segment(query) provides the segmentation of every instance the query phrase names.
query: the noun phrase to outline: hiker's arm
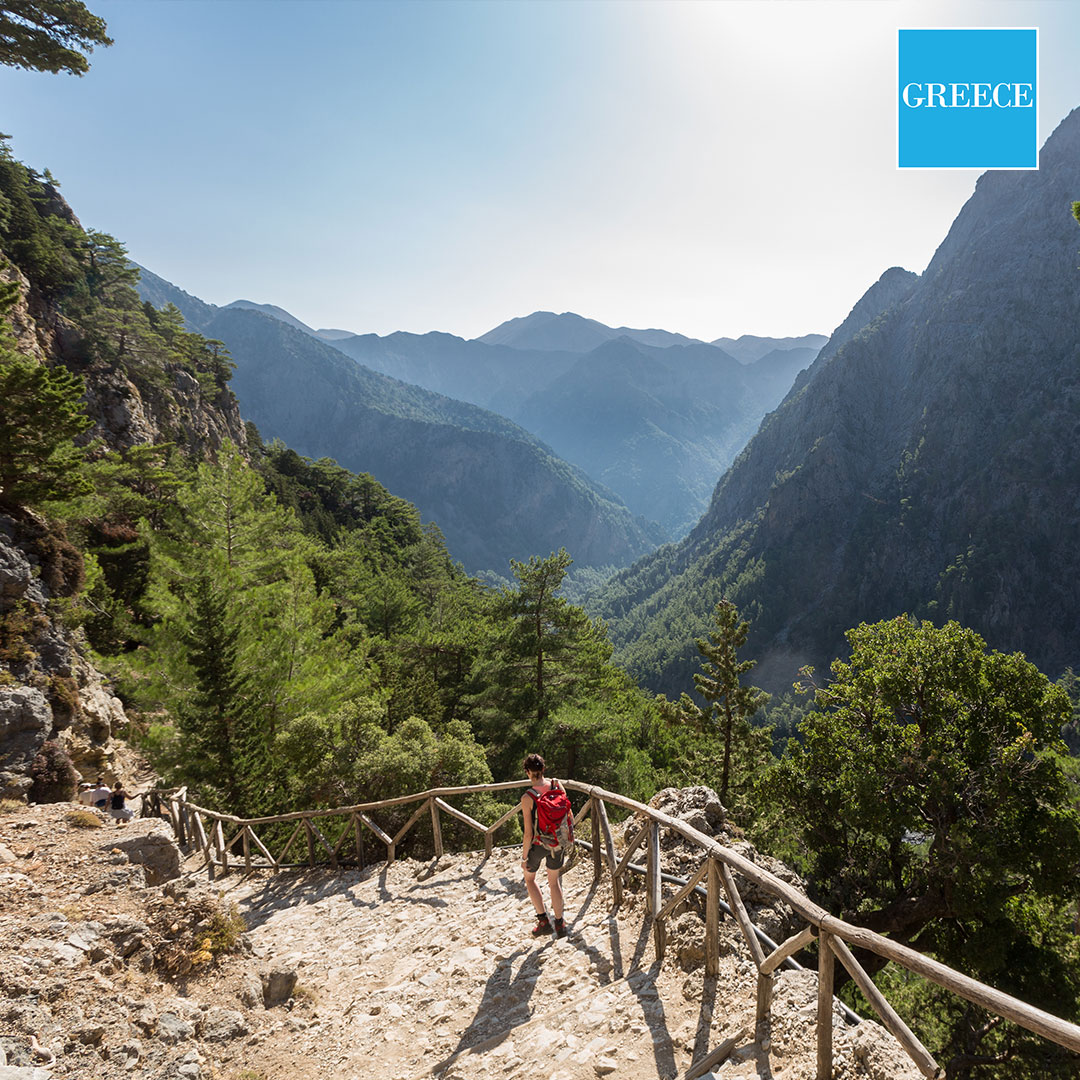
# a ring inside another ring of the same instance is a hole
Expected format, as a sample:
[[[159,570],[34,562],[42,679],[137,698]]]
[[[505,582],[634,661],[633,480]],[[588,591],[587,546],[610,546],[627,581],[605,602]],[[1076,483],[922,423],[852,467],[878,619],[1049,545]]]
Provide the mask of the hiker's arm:
[[[522,863],[526,862],[533,840],[532,800],[527,794],[522,796],[520,804],[523,818],[523,838]]]

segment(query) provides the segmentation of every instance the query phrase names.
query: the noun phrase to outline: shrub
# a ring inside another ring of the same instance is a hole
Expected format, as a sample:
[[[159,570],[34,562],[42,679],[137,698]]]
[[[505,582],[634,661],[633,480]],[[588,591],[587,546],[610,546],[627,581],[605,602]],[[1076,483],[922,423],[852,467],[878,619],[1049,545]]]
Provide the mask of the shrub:
[[[74,810],[65,815],[65,819],[71,826],[79,828],[100,828],[104,826],[104,821],[99,815],[88,809],[81,809],[79,810]]]
[[[77,789],[79,777],[62,745],[56,740],[50,740],[45,742],[30,767],[30,775],[33,782],[29,795],[31,801],[42,803],[68,801],[73,797]]]

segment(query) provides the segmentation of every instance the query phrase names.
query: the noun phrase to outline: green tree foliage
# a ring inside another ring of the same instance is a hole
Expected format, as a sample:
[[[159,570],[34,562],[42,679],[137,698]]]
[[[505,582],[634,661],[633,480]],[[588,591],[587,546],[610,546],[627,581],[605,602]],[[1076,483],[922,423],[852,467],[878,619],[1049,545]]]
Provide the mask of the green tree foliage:
[[[30,281],[32,294],[53,302],[68,295],[83,278],[84,235],[53,183],[15,159],[7,145],[8,136],[0,135],[0,248]]]
[[[526,563],[510,561],[517,587],[501,591],[494,607],[495,635],[473,675],[481,686],[476,698],[478,720],[498,771],[517,775],[519,762],[528,747],[540,744],[550,716],[558,706],[595,697],[609,675],[611,650],[602,623],[591,621],[582,609],[570,604],[557,593],[572,559],[564,549],[545,558],[534,556]]]
[[[105,20],[93,15],[79,0],[5,0],[0,7],[0,63],[25,69],[55,73],[64,72],[81,76],[90,68],[86,54],[92,52],[95,46],[109,46],[114,42],[107,36]]]
[[[217,464],[201,464],[192,480],[177,491],[174,517],[166,531],[150,532],[151,569],[146,604],[158,616],[148,640],[146,658],[159,704],[173,716],[182,731],[198,739],[208,730],[218,743],[221,769],[214,773],[218,799],[241,799],[247,809],[256,791],[271,799],[266,755],[276,733],[288,719],[314,708],[331,708],[341,700],[348,670],[343,649],[332,633],[332,606],[318,592],[307,560],[312,548],[291,514],[265,493],[261,478],[249,469],[234,447],[225,445]],[[189,773],[192,783],[209,783],[209,775]]]
[[[1076,943],[1067,926],[1075,903],[1080,848],[1080,817],[1059,733],[1071,710],[1067,696],[1021,656],[989,652],[978,634],[953,623],[916,625],[905,617],[850,630],[851,660],[832,664],[832,681],[816,688],[815,709],[800,726],[806,745],[795,744],[760,788],[773,813],[797,834],[805,864],[821,902],[847,919],[891,936],[1018,997],[1075,1019],[1080,982]],[[995,1078],[1032,1075],[1013,1061],[1027,1038],[1008,1025],[989,1025],[966,1006],[953,1016],[955,1025],[939,1036],[938,1047],[956,1058],[951,1076],[970,1076],[980,1053],[993,1058]],[[1046,1076],[1067,1075],[1061,1055]],[[884,962],[869,954],[862,959],[872,973]]]
[[[681,719],[706,737],[717,738],[721,747],[719,793],[722,803],[728,807],[729,787],[745,788],[757,769],[769,760],[768,733],[752,725],[751,719],[769,700],[769,695],[755,687],[742,685],[742,677],[756,666],[756,660],[739,660],[738,652],[745,644],[750,622],[739,621],[738,610],[730,601],[722,600],[717,604],[714,615],[715,629],[707,638],[697,638],[696,645],[703,659],[702,671],[693,675],[696,690],[706,704],[703,709],[685,693],[680,700]],[[737,758],[733,786],[733,753]]]
[[[86,491],[89,485],[81,468],[83,452],[72,440],[92,425],[84,410],[82,380],[62,368],[50,368],[17,351],[5,318],[17,295],[17,286],[0,287],[0,417],[0,504],[9,507],[37,503]]]
[[[1062,675],[1057,684],[1066,692],[1071,704],[1071,715],[1062,728],[1062,737],[1074,757],[1080,756],[1080,679],[1070,666]]]
[[[289,764],[291,806],[298,807],[317,805],[332,807],[386,799],[440,787],[490,783],[492,778],[482,748],[474,739],[467,723],[454,720],[438,729],[417,717],[410,717],[390,732],[385,729],[385,703],[375,694],[357,700],[329,714],[305,714],[290,722],[277,738],[274,753]],[[462,799],[462,809],[480,820],[494,819],[501,810],[488,794],[478,793]],[[416,809],[416,804],[404,804],[376,815],[381,827],[393,834]],[[476,846],[476,835],[443,817],[444,839],[460,846]],[[410,833],[408,844],[417,853],[430,851],[430,825],[425,821]]]

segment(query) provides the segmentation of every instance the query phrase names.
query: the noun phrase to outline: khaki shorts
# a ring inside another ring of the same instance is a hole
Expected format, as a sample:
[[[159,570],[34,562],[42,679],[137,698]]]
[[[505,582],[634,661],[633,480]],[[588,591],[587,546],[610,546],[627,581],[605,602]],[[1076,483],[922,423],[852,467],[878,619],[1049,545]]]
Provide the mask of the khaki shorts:
[[[527,858],[527,871],[534,873],[538,871],[542,860],[546,857],[546,863],[548,871],[561,869],[565,856],[565,851],[561,848],[553,850],[535,842],[530,849]]]

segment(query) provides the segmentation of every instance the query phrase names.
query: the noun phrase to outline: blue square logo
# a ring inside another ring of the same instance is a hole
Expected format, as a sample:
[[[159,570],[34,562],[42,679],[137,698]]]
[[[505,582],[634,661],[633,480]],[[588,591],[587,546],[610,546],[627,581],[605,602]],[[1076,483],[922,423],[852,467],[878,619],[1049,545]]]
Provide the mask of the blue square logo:
[[[899,168],[1038,169],[1038,30],[1034,28],[957,28],[953,29],[899,29],[898,34],[898,79],[897,162]]]

